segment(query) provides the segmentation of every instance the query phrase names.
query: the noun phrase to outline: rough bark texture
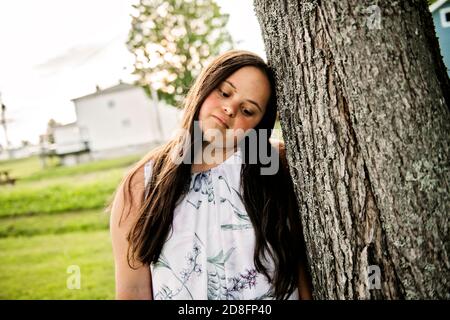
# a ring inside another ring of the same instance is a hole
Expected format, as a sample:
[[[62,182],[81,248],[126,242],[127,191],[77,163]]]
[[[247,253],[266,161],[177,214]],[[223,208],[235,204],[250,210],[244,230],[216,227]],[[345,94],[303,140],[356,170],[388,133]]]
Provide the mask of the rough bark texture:
[[[351,299],[450,298],[449,228],[450,134],[450,93],[449,80],[442,62],[432,20],[425,1],[359,1],[355,0],[325,1],[288,0],[276,1],[254,0],[255,11],[262,29],[268,61],[275,71],[282,129],[288,152],[288,159],[300,206],[314,289],[314,297],[321,299]],[[381,270],[381,289],[369,289],[368,268],[376,264]],[[380,10],[380,29],[374,28],[367,10],[374,2]]]

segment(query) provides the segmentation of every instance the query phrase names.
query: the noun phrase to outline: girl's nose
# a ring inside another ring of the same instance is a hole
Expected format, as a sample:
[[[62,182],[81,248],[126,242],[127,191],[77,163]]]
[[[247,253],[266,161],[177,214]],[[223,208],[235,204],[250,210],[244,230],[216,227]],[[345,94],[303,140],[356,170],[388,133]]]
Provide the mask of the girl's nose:
[[[236,112],[236,107],[231,103],[229,103],[225,105],[224,104],[223,109],[226,115],[230,116],[232,119],[235,116]]]

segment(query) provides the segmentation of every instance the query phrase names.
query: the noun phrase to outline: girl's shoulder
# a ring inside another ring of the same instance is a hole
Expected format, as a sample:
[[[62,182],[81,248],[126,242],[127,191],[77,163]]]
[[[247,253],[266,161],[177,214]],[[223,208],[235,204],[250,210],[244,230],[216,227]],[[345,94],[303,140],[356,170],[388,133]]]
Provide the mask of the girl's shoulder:
[[[130,169],[126,175],[125,182],[127,182],[125,187],[133,194],[133,199],[136,194],[138,199],[145,195],[147,191],[147,185],[152,175],[154,159],[154,153],[149,153],[143,157]]]

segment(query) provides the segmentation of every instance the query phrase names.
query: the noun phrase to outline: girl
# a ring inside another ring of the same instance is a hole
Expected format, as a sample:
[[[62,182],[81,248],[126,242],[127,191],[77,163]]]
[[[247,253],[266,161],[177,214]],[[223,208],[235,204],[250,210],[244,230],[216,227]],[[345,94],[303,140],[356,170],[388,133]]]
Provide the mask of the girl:
[[[111,208],[110,226],[115,264],[116,286],[116,299],[308,299],[312,296],[307,272],[302,231],[295,196],[282,144],[268,141],[276,119],[276,101],[274,80],[268,65],[252,52],[233,50],[219,56],[201,72],[186,97],[180,133],[167,143],[149,153],[125,177],[116,192]],[[281,167],[273,174],[262,174],[268,163],[262,163],[261,150],[269,150]]]

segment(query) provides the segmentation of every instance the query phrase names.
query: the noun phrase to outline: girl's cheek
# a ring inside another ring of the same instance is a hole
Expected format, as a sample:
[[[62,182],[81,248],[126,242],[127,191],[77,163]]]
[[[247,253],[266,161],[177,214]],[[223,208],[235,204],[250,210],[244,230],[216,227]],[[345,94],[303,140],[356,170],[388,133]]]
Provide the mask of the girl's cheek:
[[[202,106],[202,107],[201,111],[206,112],[208,112],[214,109],[217,104],[217,99],[214,99],[216,98],[210,96],[206,99],[205,100]]]
[[[237,123],[237,128],[241,128],[245,130],[251,129],[255,128],[257,124],[260,121],[253,120],[249,120],[245,119]]]
[[[243,118],[245,119],[240,119],[240,121],[236,124],[241,128],[248,129],[253,128],[253,121]]]

